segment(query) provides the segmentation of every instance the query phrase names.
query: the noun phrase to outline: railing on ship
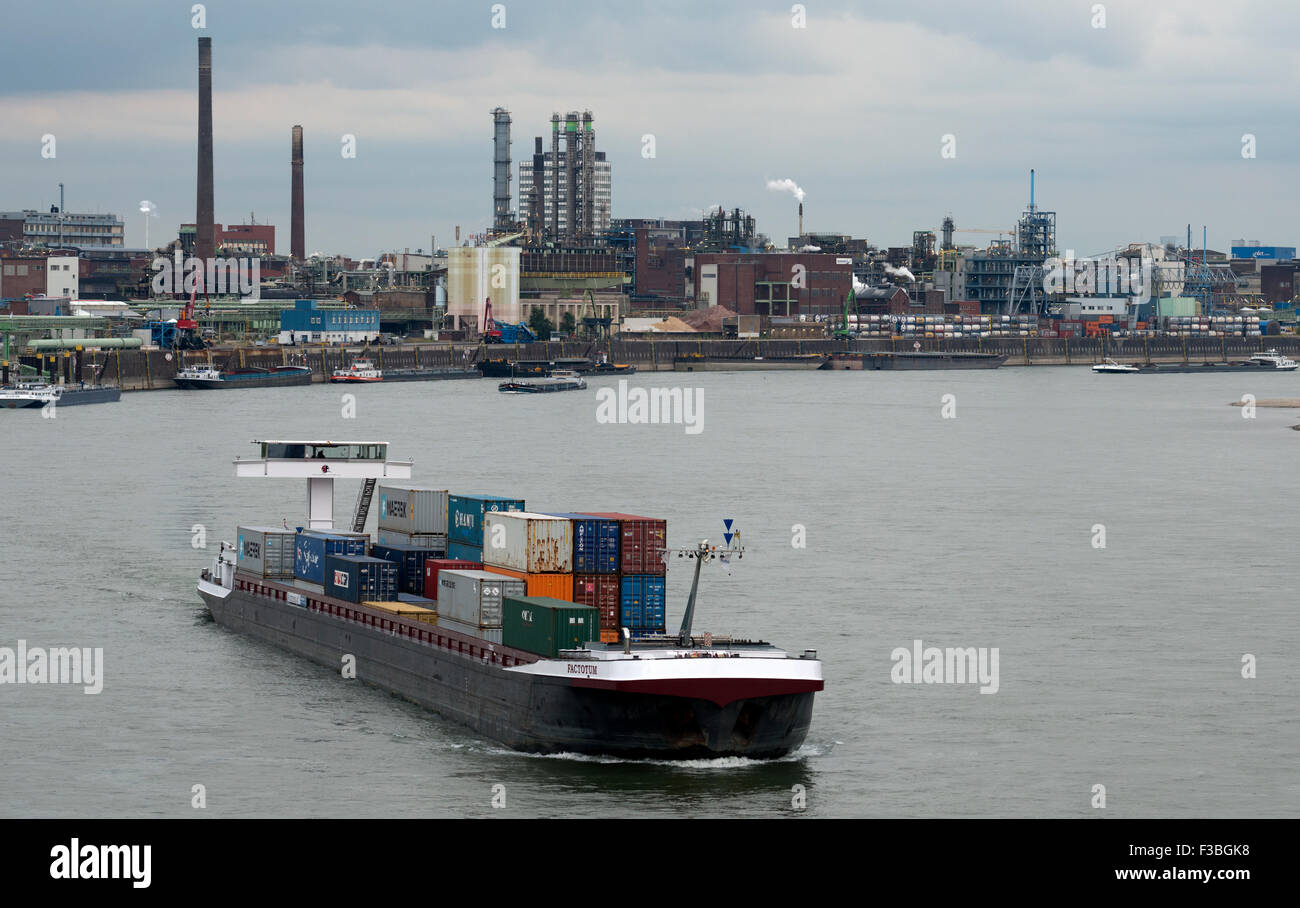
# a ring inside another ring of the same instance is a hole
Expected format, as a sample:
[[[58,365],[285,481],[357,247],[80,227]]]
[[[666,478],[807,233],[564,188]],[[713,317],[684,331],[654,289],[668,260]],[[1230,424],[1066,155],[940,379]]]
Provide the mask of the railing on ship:
[[[535,657],[521,658],[524,654],[514,655],[515,651],[503,652],[499,644],[492,644],[420,622],[387,615],[353,604],[339,605],[316,598],[299,589],[292,589],[266,582],[261,583],[236,576],[234,589],[287,602],[289,592],[301,596],[305,603],[304,608],[341,620],[378,630],[419,643],[505,667],[527,664],[536,661]]]

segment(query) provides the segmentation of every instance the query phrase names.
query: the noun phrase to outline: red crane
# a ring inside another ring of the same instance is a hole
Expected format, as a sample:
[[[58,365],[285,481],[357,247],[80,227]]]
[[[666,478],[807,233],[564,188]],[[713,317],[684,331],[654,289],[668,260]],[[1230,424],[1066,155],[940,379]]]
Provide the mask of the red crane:
[[[492,316],[492,309],[490,297],[485,299],[484,315],[482,329],[483,337],[489,342],[497,342],[501,340],[502,334],[500,330],[497,326]]]

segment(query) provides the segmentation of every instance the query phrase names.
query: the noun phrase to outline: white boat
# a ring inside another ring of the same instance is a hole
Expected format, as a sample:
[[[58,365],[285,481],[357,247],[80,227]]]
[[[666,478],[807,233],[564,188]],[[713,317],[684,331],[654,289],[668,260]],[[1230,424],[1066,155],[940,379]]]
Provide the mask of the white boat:
[[[1271,367],[1276,370],[1283,371],[1293,371],[1300,367],[1300,363],[1281,354],[1275,349],[1271,349],[1266,352],[1254,354],[1249,361],[1266,368]]]
[[[1133,365],[1119,363],[1111,359],[1107,358],[1103,363],[1094,365],[1091,370],[1095,373],[1135,373],[1139,371],[1138,367]]]
[[[510,393],[538,393],[587,389],[587,385],[584,379],[576,372],[559,370],[546,377],[517,379],[505,382],[499,383],[499,391]]]
[[[22,382],[11,386],[0,388],[0,408],[14,409],[42,407],[52,402],[57,404],[63,391],[60,386],[43,383]]]
[[[381,370],[377,369],[369,359],[360,358],[355,360],[346,368],[333,370],[330,381],[334,383],[347,383],[378,382],[383,380]]]

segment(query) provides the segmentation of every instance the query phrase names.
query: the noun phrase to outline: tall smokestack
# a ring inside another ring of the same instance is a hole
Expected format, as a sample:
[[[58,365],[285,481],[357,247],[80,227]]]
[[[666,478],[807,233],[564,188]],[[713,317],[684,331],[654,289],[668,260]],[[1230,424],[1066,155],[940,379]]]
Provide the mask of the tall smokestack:
[[[801,239],[804,235],[802,222],[803,216],[803,205],[800,201],[798,208],[798,233]]]
[[[491,111],[494,127],[493,226],[497,232],[505,232],[509,228],[511,221],[510,198],[511,163],[510,152],[510,135],[511,119],[508,111],[498,106]]]
[[[303,130],[301,125],[292,126],[291,153],[291,256],[295,261],[305,261],[304,184]]]
[[[196,240],[195,255],[202,259],[211,259],[215,253],[214,225],[213,152],[211,54],[211,37],[198,37],[198,143],[196,221]]]

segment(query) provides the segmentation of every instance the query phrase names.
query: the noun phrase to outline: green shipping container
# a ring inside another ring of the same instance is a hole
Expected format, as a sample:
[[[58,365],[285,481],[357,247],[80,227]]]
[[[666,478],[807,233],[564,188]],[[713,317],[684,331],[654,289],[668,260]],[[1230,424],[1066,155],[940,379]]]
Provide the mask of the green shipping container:
[[[561,649],[580,649],[587,643],[599,640],[599,610],[593,607],[547,597],[505,597],[502,606],[503,645],[544,656],[556,657]]]

